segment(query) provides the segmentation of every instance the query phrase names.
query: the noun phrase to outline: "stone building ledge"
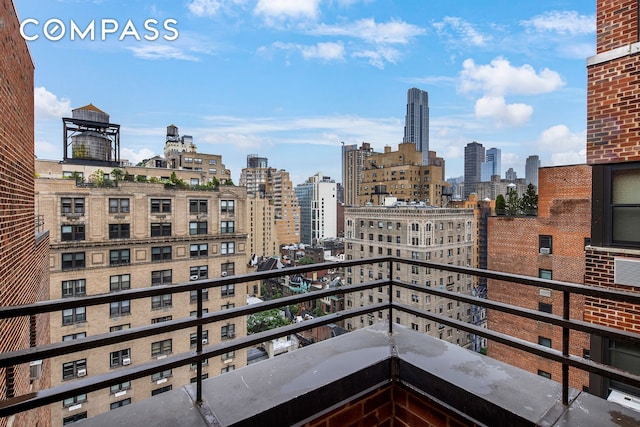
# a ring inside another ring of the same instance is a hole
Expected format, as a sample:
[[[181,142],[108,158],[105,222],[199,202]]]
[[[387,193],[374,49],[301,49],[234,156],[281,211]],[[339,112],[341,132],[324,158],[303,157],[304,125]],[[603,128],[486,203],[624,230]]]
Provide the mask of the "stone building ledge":
[[[564,408],[561,403],[561,384],[396,324],[392,335],[388,335],[388,324],[380,323],[203,381],[203,405],[194,405],[195,386],[187,386],[78,422],[81,427],[146,425],[163,427],[194,426],[318,425],[316,421],[346,406],[351,407],[366,395],[382,388],[396,386],[411,390],[417,398],[450,413],[460,425],[561,426],[625,426],[640,425],[640,413],[577,390],[570,390],[570,405]]]

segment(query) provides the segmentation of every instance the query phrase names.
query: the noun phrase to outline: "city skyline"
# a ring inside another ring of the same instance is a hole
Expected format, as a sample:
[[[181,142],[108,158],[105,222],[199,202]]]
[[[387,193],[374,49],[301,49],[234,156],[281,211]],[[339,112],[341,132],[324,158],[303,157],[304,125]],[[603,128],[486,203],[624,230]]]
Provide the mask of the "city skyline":
[[[450,6],[386,1],[304,1],[292,2],[191,0],[183,4],[163,1],[151,5],[121,4],[111,1],[48,2],[41,4],[19,0],[15,3],[19,18],[39,21],[25,27],[25,34],[42,36],[28,43],[35,65],[36,156],[43,159],[61,159],[61,117],[68,117],[71,109],[91,103],[111,114],[112,121],[122,125],[122,158],[135,162],[162,153],[166,126],[176,124],[184,135],[191,135],[200,152],[221,154],[236,183],[248,153],[269,157],[273,166],[290,172],[294,184],[302,183],[312,172],[339,178],[341,142],[358,145],[367,141],[377,153],[402,142],[407,90],[413,86],[430,93],[430,148],[447,161],[446,177],[462,176],[464,146],[473,140],[502,150],[502,170],[512,167],[523,177],[526,158],[535,152],[545,166],[584,163],[586,94],[585,59],[595,53],[595,5],[588,2],[543,1],[506,9],[497,1]],[[131,36],[119,41],[118,34],[105,40],[48,40],[42,34],[42,26],[54,17],[69,27],[72,20],[84,29],[90,20],[113,19],[123,27],[129,19],[141,28],[146,19],[177,19],[178,40],[137,41]]]

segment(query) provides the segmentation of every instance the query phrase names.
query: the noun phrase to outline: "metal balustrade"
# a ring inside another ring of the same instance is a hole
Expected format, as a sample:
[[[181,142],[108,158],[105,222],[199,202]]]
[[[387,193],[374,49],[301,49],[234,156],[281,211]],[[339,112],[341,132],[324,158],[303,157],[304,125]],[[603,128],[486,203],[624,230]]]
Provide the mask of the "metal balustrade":
[[[569,354],[569,331],[574,330],[618,340],[640,343],[640,335],[569,318],[570,295],[580,295],[640,305],[640,294],[466,267],[393,257],[373,258],[324,263],[171,285],[163,285],[97,295],[39,302],[34,304],[0,308],[0,319],[27,316],[73,308],[91,306],[168,294],[197,291],[197,316],[173,320],[121,331],[0,354],[0,367],[6,367],[170,332],[197,327],[197,345],[195,350],[81,379],[0,402],[0,418],[146,376],[169,369],[197,363],[196,402],[202,400],[202,365],[204,360],[291,334],[370,313],[387,310],[389,322],[389,333],[393,333],[393,311],[397,310],[431,320],[562,364],[562,403],[567,406],[569,397],[569,367],[585,370],[636,387],[640,387],[640,376],[628,373],[609,366]],[[388,263],[388,278],[311,292],[205,314],[203,310],[203,289],[220,287],[327,269],[339,269],[375,263]],[[563,315],[559,316],[442,289],[407,283],[393,278],[396,263],[424,267],[559,291],[563,293]],[[380,303],[371,303],[363,307],[344,310],[302,322],[259,333],[231,339],[202,348],[203,325],[244,316],[271,309],[331,296],[373,289],[388,286],[388,301]],[[558,326],[563,330],[562,351],[555,350],[511,336],[393,301],[393,296],[397,287],[432,295]]]

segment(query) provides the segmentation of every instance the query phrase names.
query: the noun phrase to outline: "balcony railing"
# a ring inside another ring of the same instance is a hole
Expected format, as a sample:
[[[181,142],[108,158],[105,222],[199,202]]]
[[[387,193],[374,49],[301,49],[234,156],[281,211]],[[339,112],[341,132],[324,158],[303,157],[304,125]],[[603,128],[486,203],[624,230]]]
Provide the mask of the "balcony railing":
[[[170,332],[197,327],[196,350],[74,381],[32,394],[17,397],[0,402],[0,418],[65,399],[182,366],[197,364],[196,387],[196,402],[202,402],[202,365],[206,358],[219,357],[232,351],[256,345],[276,338],[378,311],[388,311],[388,332],[393,333],[393,310],[412,314],[442,324],[560,363],[562,367],[562,403],[567,406],[569,398],[569,367],[577,368],[636,387],[640,387],[640,377],[609,366],[569,354],[569,334],[572,330],[640,344],[640,335],[569,318],[570,295],[580,295],[640,305],[640,294],[619,291],[465,267],[392,257],[381,257],[332,263],[323,263],[300,267],[170,285],[164,285],[85,297],[41,302],[29,305],[0,308],[0,319],[4,319],[109,303],[196,290],[198,298],[197,317],[184,318],[86,338],[0,354],[0,367],[6,367]],[[289,275],[328,269],[344,268],[387,262],[389,278],[307,293],[207,314],[203,312],[203,290]],[[455,292],[403,282],[393,277],[396,263],[418,266],[521,284],[527,286],[542,287],[562,292],[564,300],[562,317]],[[388,286],[388,301],[346,310],[264,332],[232,339],[203,348],[203,325],[293,304]],[[394,301],[395,288],[402,288],[417,292],[441,297],[561,327],[563,332],[562,350],[558,351],[511,336]]]

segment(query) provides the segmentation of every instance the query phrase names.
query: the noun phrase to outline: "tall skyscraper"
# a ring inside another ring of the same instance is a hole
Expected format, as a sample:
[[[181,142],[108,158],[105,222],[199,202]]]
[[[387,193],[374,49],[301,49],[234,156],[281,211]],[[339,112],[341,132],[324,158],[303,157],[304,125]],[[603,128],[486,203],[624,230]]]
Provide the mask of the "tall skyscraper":
[[[538,170],[540,167],[541,163],[539,159],[539,156],[535,155],[531,155],[526,159],[525,172],[525,180],[527,185],[531,182],[537,189],[538,185]]]
[[[469,195],[475,191],[476,183],[481,181],[481,167],[482,163],[485,159],[485,149],[483,145],[474,141],[474,142],[467,144],[464,151],[464,198],[467,199]]]
[[[346,206],[355,206],[358,204],[359,186],[362,180],[362,174],[365,167],[366,159],[373,154],[375,154],[369,143],[363,142],[359,149],[356,144],[342,146],[342,179],[344,195],[343,202]]]
[[[429,159],[429,117],[428,92],[415,88],[408,89],[407,99],[406,114],[403,142],[411,142],[416,144],[418,151],[422,152],[422,164],[427,166]]]
[[[484,182],[490,181],[492,176],[497,175],[501,175],[501,150],[496,148],[492,148],[486,151],[486,160],[482,163],[481,168],[481,181]]]

